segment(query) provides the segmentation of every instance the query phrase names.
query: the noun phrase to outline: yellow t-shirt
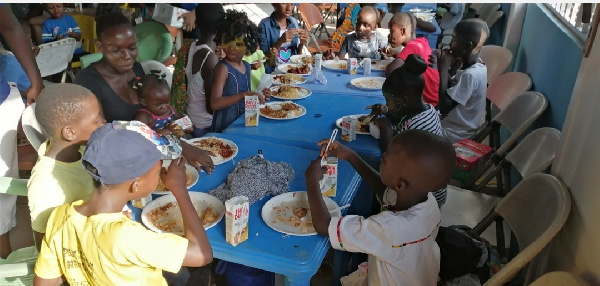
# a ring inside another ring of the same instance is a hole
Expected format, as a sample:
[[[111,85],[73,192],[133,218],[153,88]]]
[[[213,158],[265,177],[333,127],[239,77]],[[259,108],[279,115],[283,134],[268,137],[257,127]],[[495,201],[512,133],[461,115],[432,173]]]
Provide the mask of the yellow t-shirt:
[[[39,159],[32,170],[31,176],[28,182],[28,201],[32,222],[32,227],[36,232],[45,233],[48,219],[52,211],[57,207],[67,203],[71,203],[80,200],[86,201],[90,199],[93,189],[93,183],[92,178],[83,168],[81,159],[75,162],[69,163],[61,162],[49,157],[45,156],[50,141],[45,141],[38,150]],[[80,153],[83,154],[85,146],[80,147]]]
[[[264,64],[263,62],[261,66],[259,69],[255,70],[251,70],[251,91],[256,91],[256,89],[260,83],[263,74],[265,74],[265,69]],[[264,58],[264,54],[262,50],[258,49],[257,48],[256,52],[250,55],[243,56],[243,60],[251,64],[256,61],[259,60],[263,61],[261,60]]]
[[[162,270],[175,273],[180,270],[187,250],[188,240],[184,238],[173,234],[152,232],[137,222],[132,221],[121,213],[110,213],[94,215],[89,217],[84,216],[77,212],[73,207],[83,204],[83,200],[70,204],[66,204],[57,208],[52,212],[37,261],[35,267],[36,276],[46,279],[53,279],[64,275],[69,285],[167,285],[162,275]]]

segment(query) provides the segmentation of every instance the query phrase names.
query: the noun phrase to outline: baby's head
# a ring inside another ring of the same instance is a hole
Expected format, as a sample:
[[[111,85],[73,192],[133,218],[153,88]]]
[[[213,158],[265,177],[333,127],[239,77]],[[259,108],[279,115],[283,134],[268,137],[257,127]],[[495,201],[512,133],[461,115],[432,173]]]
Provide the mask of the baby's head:
[[[140,104],[154,115],[161,116],[171,112],[170,101],[171,100],[170,89],[165,79],[164,80],[165,75],[156,73],[153,70],[153,73],[140,77],[136,77],[131,81],[131,85],[138,95]]]
[[[49,136],[51,140],[61,140],[81,144],[85,144],[95,130],[106,123],[100,103],[94,94],[89,90],[79,85],[67,83],[51,84],[43,89],[36,102],[35,115],[37,120]]]
[[[196,26],[201,31],[206,34],[214,35],[216,33],[217,23],[220,18],[222,18],[225,13],[222,5],[218,3],[199,3],[195,10],[196,18]]]
[[[388,41],[393,48],[405,45],[409,42],[414,38],[414,34],[416,23],[416,18],[410,13],[401,12],[395,14],[392,18],[389,23],[390,34],[388,36]]]
[[[226,59],[233,61],[240,61],[248,52],[251,54],[255,52],[258,46],[259,38],[258,27],[250,20],[245,12],[228,9],[222,18],[221,17],[217,24],[216,34],[214,40],[217,44],[221,46],[226,56]]]
[[[461,21],[454,27],[454,35],[450,45],[450,52],[454,58],[458,58],[471,55],[478,54],[481,48],[484,44],[489,34],[489,29],[486,22],[477,18],[472,18]]]
[[[158,135],[143,123],[138,121],[114,121],[99,128],[91,135],[82,159],[83,168],[92,176],[95,188],[100,191],[109,191],[120,185],[121,189],[127,189],[132,199],[139,199],[146,196],[156,189],[161,167],[161,160],[174,159],[180,157],[181,153],[172,150],[181,150],[179,143]],[[161,140],[167,140],[167,144],[176,144],[178,148],[165,149]]]
[[[46,3],[44,6],[45,10],[49,15],[50,13],[51,18],[55,19],[59,19],[62,18],[63,14],[63,4],[61,3]]]
[[[366,39],[370,38],[371,34],[377,27],[378,20],[379,14],[378,10],[373,6],[363,6],[360,11],[357,18],[356,23],[356,34],[357,38],[362,39]]]
[[[438,190],[447,186],[451,178],[455,165],[455,152],[453,147],[447,139],[423,130],[412,129],[400,133],[393,138],[387,150],[383,155],[380,167],[381,178],[383,183],[388,187],[396,191],[399,198],[404,198],[408,201],[423,201],[427,196],[428,192]]]
[[[411,54],[406,59],[405,63],[400,67],[394,70],[386,79],[382,88],[383,94],[386,100],[386,104],[390,113],[395,117],[400,118],[416,108],[418,106],[423,104],[422,96],[425,83],[424,77],[422,75],[426,70],[428,66],[426,61],[416,54]]]

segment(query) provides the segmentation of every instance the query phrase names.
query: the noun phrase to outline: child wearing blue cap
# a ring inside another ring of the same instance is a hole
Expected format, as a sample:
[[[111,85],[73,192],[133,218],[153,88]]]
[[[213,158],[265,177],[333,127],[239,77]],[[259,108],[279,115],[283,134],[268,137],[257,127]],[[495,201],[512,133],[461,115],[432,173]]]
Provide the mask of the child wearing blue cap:
[[[175,158],[179,149],[172,144],[160,146],[155,133],[141,122],[132,121],[126,123],[120,122],[104,125],[92,133],[82,158],[82,166],[93,177],[94,191],[88,202],[79,201],[56,208],[51,214],[35,269],[35,285],[58,285],[63,276],[70,285],[167,285],[161,271],[177,272],[183,266],[200,267],[212,261],[212,251],[202,224],[190,199],[185,184],[185,161],[180,158],[174,159],[167,171],[161,168],[161,158]],[[181,210],[185,232],[184,237],[166,233],[155,233],[132,221],[120,212],[128,201],[143,198],[155,190],[160,175],[165,184],[173,193]]]

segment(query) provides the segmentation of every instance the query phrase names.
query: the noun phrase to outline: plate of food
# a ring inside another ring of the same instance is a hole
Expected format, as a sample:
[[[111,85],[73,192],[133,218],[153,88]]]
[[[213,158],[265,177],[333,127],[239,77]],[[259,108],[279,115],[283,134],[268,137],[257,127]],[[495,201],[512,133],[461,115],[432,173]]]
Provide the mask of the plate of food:
[[[293,63],[300,64],[309,64],[314,65],[315,61],[314,57],[311,55],[293,55],[290,57],[290,61]]]
[[[160,233],[171,233],[179,235],[184,235],[183,220],[182,221],[181,211],[175,198],[172,193],[158,198],[148,203],[142,211],[141,218],[145,226],[154,231]],[[211,195],[200,192],[189,192],[190,198],[200,218],[205,229],[209,229],[221,221],[225,213],[225,207],[222,201]]]
[[[273,74],[272,77],[272,82],[274,85],[289,84],[302,84],[306,82],[307,80],[306,78],[296,74],[285,74],[281,75]]]
[[[273,229],[279,232],[291,235],[300,236],[308,236],[317,234],[312,225],[312,220],[301,221],[301,218],[306,216],[310,210],[307,194],[306,192],[288,192],[274,197],[265,203],[261,211],[262,217],[266,224]],[[337,203],[330,198],[324,196],[323,198],[328,209],[333,210],[338,207]],[[341,212],[339,210],[331,214],[332,217],[341,216]]]
[[[281,85],[277,86],[270,87],[271,92],[271,96],[278,99],[287,100],[294,100],[306,98],[312,94],[311,90],[307,88],[300,87],[292,85]]]
[[[427,13],[432,12],[432,9],[420,8],[413,8],[409,10],[409,12],[414,13]]]
[[[198,181],[199,177],[199,174],[197,170],[192,166],[187,163],[185,164],[186,172],[186,185],[188,189],[195,185]],[[153,194],[160,195],[164,195],[169,194],[171,193],[167,188],[160,178],[155,192],[154,190]],[[168,168],[168,167],[172,161],[173,160],[164,160],[162,165],[164,168]]]
[[[303,106],[296,104],[291,101],[285,101],[281,102],[270,102],[260,106],[260,114],[264,117],[270,119],[279,120],[283,120],[294,119],[302,116],[306,114],[306,110]]]
[[[341,122],[344,117],[358,118],[356,127],[357,131],[356,134],[370,135],[370,128],[368,123],[364,125],[364,120],[370,115],[368,114],[358,114],[354,115],[348,115],[340,118],[336,120],[336,126],[341,129]]]
[[[385,71],[389,63],[390,65],[391,61],[387,60],[371,60],[371,69],[374,70]]]
[[[211,156],[214,165],[219,165],[229,161],[233,159],[238,153],[238,146],[233,142],[227,139],[220,138],[214,137],[206,137],[202,138],[197,138],[185,140],[190,144],[200,149],[213,152],[217,156]]]
[[[280,71],[284,73],[298,74],[301,75],[309,75],[311,71],[311,65],[305,64],[281,64],[276,68]]]
[[[355,78],[350,81],[350,84],[354,87],[359,89],[370,90],[381,90],[384,83],[386,79],[385,77],[362,77],[360,78]]]
[[[344,73],[347,69],[347,62],[344,60],[327,60],[322,62],[322,67],[324,67],[327,69],[335,71],[344,71]]]

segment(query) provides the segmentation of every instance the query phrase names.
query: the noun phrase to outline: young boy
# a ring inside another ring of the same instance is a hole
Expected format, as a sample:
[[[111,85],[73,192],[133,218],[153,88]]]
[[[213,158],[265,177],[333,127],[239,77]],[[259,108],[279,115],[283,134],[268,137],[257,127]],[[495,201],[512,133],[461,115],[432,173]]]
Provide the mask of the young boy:
[[[389,39],[390,45],[394,48],[401,46],[406,46],[386,68],[386,76],[390,75],[392,71],[402,66],[410,54],[416,54],[427,61],[431,54],[431,49],[429,44],[427,38],[423,37],[416,38],[415,33],[415,24],[416,19],[412,14],[402,12],[396,13],[389,23],[390,30]],[[425,82],[425,87],[423,91],[423,100],[427,103],[437,107],[438,101],[439,79],[439,73],[434,69],[429,66],[423,75]]]
[[[155,133],[141,122],[115,122],[104,125],[92,133],[82,158],[83,167],[93,179],[94,189],[89,202],[79,201],[59,207],[53,211],[48,223],[40,254],[36,263],[34,285],[58,285],[64,276],[70,285],[166,285],[161,269],[175,273],[183,266],[202,266],[212,261],[212,251],[200,219],[193,206],[185,185],[185,160],[180,158],[173,160],[167,171],[161,171],[161,159],[175,155],[172,150],[159,149]],[[120,212],[128,201],[142,198],[150,194],[156,189],[159,175],[175,197],[182,213],[185,237],[172,234],[152,232],[140,224],[132,221]]]
[[[474,18],[461,21],[455,27],[449,53],[443,50],[438,54],[437,65],[440,77],[439,94],[439,109],[444,118],[441,123],[445,135],[453,144],[461,139],[473,137],[484,123],[487,85],[487,69],[479,57],[480,50],[489,35],[489,31],[486,21]]]
[[[381,54],[379,51],[387,46],[387,40],[379,37],[375,30],[377,28],[378,12],[373,6],[365,6],[361,8],[357,18],[355,33],[351,33],[346,36],[340,48],[338,56],[341,59],[345,58],[347,53],[349,58],[362,58],[381,59]],[[333,58],[333,54],[328,54],[327,58]]]
[[[51,16],[42,23],[42,42],[45,43],[60,40],[68,37],[76,39],[79,43],[81,39],[81,31],[77,23],[73,17],[69,15],[63,14],[63,3],[45,3],[45,10]],[[78,42],[78,47],[74,51],[74,62],[85,52]]]
[[[353,252],[368,253],[368,285],[436,285],[438,278],[440,258],[440,250],[435,241],[440,221],[440,211],[432,192],[446,186],[450,180],[455,164],[455,153],[451,144],[444,138],[423,130],[412,129],[402,132],[393,138],[387,151],[383,155],[379,173],[366,164],[356,153],[338,142],[332,143],[330,150],[324,150],[327,142],[320,141],[322,156],[334,156],[344,160],[348,160],[361,176],[379,196],[387,190],[395,192],[398,198],[395,205],[387,206],[387,210],[367,218],[354,215],[339,217],[331,217],[323,200],[319,187],[319,181],[326,170],[320,166],[321,157],[311,163],[305,174],[309,205],[311,210],[313,225],[318,234],[329,235],[332,246],[336,249]],[[359,275],[355,272],[343,280],[360,280]]]

